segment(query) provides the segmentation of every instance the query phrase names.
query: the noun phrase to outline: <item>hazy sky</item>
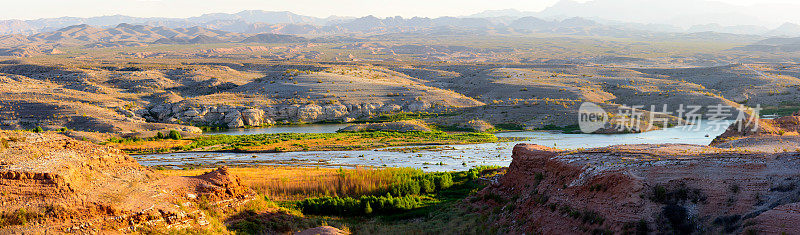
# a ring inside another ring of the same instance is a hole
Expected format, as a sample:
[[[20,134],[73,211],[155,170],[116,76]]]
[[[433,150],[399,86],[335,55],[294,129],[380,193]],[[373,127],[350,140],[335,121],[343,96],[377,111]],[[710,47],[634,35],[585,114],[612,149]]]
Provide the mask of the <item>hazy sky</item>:
[[[290,11],[300,14],[321,17],[326,17],[331,15],[348,16],[357,16],[374,15],[379,17],[398,16],[424,16],[428,17],[445,16],[458,16],[471,14],[486,10],[508,9],[512,8],[525,11],[539,11],[557,2],[559,0],[293,0],[289,1],[285,0],[0,0],[3,6],[0,10],[0,19],[27,19],[48,18],[64,16],[85,17],[119,14],[144,17],[176,17],[180,18],[218,12],[231,13],[244,10]],[[740,5],[750,5],[758,3],[797,3],[797,0],[717,0],[723,2]],[[583,3],[588,0],[578,0]]]

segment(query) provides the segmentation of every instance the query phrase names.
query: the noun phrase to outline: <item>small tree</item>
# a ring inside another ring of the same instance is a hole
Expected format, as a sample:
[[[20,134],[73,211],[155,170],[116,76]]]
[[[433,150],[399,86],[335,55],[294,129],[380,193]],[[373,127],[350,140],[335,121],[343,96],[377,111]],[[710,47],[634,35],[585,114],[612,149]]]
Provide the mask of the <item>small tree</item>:
[[[434,193],[436,188],[435,184],[430,180],[428,179],[422,179],[419,181],[421,189],[420,192],[425,193]]]
[[[441,173],[435,180],[436,187],[440,190],[450,188],[453,184],[452,176],[450,173],[446,172],[445,173]],[[470,171],[469,177],[472,179],[477,179],[478,177],[477,173]],[[475,173],[474,175],[471,173]]]
[[[177,131],[175,130],[171,130],[168,135],[170,139],[177,140],[183,139],[182,138],[181,134]]]
[[[367,202],[365,206],[364,213],[367,214],[371,214],[373,211],[369,202]]]

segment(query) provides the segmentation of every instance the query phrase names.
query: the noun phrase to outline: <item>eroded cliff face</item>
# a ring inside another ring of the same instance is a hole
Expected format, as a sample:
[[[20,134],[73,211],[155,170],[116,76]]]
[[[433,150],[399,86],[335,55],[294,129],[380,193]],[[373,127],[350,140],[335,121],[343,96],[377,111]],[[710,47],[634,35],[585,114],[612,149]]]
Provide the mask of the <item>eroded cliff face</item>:
[[[505,175],[480,192],[475,203],[479,207],[500,211],[495,223],[511,233],[546,234],[636,233],[644,232],[685,233],[741,233],[749,231],[796,234],[800,232],[800,202],[800,159],[796,153],[741,153],[728,149],[689,145],[628,145],[569,152],[536,145],[521,144],[514,148],[512,162]]]
[[[746,151],[767,152],[777,153],[780,152],[800,152],[800,120],[800,114],[797,113],[791,116],[786,116],[771,120],[764,119],[758,120],[757,126],[755,122],[737,122],[732,125],[722,134],[714,139],[710,145],[715,147],[724,148],[734,148]]]
[[[213,126],[222,126],[233,128],[248,126],[261,126],[274,124],[278,121],[299,122],[339,121],[348,122],[358,119],[368,118],[386,113],[409,112],[439,112],[443,107],[436,107],[428,102],[420,101],[404,104],[363,103],[359,104],[335,104],[319,105],[315,104],[295,105],[282,105],[258,107],[249,107],[229,105],[200,105],[187,102],[160,104],[145,110],[140,110],[137,114],[152,122],[159,122],[185,124],[199,124]]]
[[[204,212],[197,207],[201,203],[223,207],[238,205],[251,199],[253,192],[241,185],[238,179],[228,174],[227,170],[222,168],[197,177],[172,177],[159,174],[140,166],[134,159],[118,150],[72,139],[61,135],[17,132],[0,132],[0,225],[0,233],[19,232],[25,233],[100,232],[131,232],[143,227],[183,228],[208,225]]]

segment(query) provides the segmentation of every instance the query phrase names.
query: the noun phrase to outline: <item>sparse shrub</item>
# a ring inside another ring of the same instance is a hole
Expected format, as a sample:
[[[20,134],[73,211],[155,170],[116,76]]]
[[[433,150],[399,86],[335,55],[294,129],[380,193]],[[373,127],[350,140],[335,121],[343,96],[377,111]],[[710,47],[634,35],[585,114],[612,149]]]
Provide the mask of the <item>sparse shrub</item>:
[[[38,126],[34,128],[33,131],[35,133],[42,133],[43,131],[43,129],[39,126]]]
[[[650,230],[647,220],[641,219],[639,221],[633,222],[628,222],[624,224],[623,229],[623,234],[628,234],[645,235],[649,234]]]
[[[673,204],[686,201],[694,203],[705,202],[706,196],[698,189],[694,188],[690,188],[682,182],[681,184],[674,188],[669,190],[661,185],[657,185],[653,187],[652,192],[650,199],[655,202],[665,204]]]
[[[436,188],[439,190],[447,189],[453,185],[453,181],[451,173],[445,172],[437,175],[436,174],[435,180]]]
[[[158,139],[163,139],[165,138],[163,133],[159,132],[157,132],[156,137]]]
[[[373,211],[369,202],[367,202],[365,206],[364,213],[365,214],[372,214]]]
[[[168,135],[169,138],[174,140],[178,140],[182,139],[182,138],[181,134],[177,131],[175,130],[171,130]]]
[[[508,201],[506,199],[499,195],[494,193],[495,192],[489,192],[487,193],[482,195],[481,201],[494,201],[499,204],[504,204]]]
[[[24,225],[37,219],[41,216],[39,213],[29,211],[24,208],[20,208],[12,212],[8,212],[0,215],[0,227],[12,226],[17,225]]]
[[[420,183],[421,193],[431,193],[435,192],[436,188],[433,182],[430,181],[432,180],[426,179],[422,179],[418,182]]]
[[[729,215],[727,216],[720,216],[715,219],[714,218],[713,224],[719,226],[723,226],[725,234],[726,233],[735,233],[735,232],[739,227],[739,223],[741,220],[741,215]]]
[[[661,215],[667,222],[665,225],[668,225],[670,230],[675,234],[692,234],[695,228],[694,224],[690,221],[688,212],[685,207],[674,204],[671,204],[663,207]]]
[[[738,194],[740,192],[740,188],[738,184],[734,184],[730,185],[730,191],[735,194]]]

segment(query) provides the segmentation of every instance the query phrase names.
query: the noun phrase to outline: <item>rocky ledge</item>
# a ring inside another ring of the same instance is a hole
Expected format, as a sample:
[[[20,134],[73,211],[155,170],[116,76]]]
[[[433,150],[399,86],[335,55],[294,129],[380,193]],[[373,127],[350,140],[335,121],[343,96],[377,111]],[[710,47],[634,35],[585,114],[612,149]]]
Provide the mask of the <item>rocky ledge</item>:
[[[511,234],[575,234],[612,233],[616,234],[635,233],[639,234],[657,232],[681,234],[702,233],[736,233],[755,232],[767,234],[796,234],[800,233],[800,187],[800,159],[796,153],[739,152],[734,150],[692,145],[636,145],[616,146],[578,151],[567,151],[535,145],[521,144],[513,149],[513,160],[505,175],[480,192],[473,202],[477,207],[501,212],[495,223],[510,230]]]

